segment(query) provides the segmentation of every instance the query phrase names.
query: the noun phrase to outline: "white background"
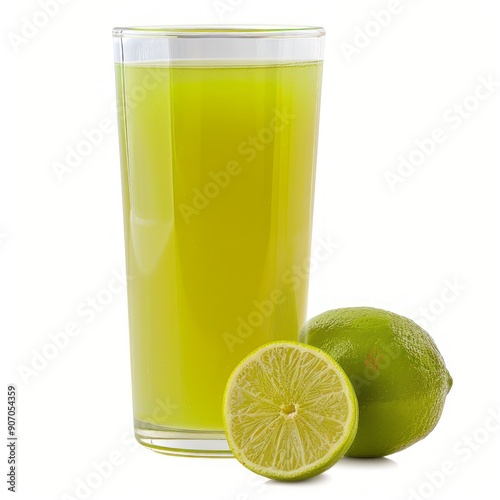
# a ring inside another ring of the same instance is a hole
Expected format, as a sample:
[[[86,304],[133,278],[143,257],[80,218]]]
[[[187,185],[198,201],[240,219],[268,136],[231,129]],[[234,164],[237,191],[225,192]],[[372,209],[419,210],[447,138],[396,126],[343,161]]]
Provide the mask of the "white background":
[[[228,7],[222,15],[212,0],[68,0],[48,22],[18,46],[24,24],[42,10],[37,0],[5,2],[1,19],[2,152],[0,210],[1,330],[3,361],[2,407],[5,412],[7,382],[18,387],[18,499],[84,498],[76,485],[90,478],[93,487],[87,498],[195,498],[224,500],[324,498],[400,500],[410,498],[479,498],[497,490],[493,475],[498,469],[500,433],[487,416],[500,411],[497,314],[500,247],[498,237],[500,147],[500,86],[479,103],[472,98],[481,78],[500,82],[500,7],[495,0],[401,0],[399,10],[385,27],[369,24],[370,40],[349,59],[344,52],[377,13],[392,4],[386,0],[221,0]],[[424,441],[384,460],[344,460],[318,478],[303,483],[283,484],[259,478],[234,460],[191,459],[162,456],[131,444],[131,400],[125,292],[115,293],[110,303],[88,324],[76,311],[81,303],[105,289],[113,274],[124,270],[119,163],[114,107],[114,83],[111,27],[126,25],[213,23],[323,24],[327,32],[315,213],[314,238],[331,237],[340,246],[311,276],[309,317],[334,307],[368,305],[384,308],[413,317],[429,330],[444,356],[455,382],[439,425]],[[384,173],[397,171],[400,154],[408,158],[418,140],[430,137],[435,127],[444,129],[447,139],[392,191]],[[104,119],[113,121],[101,144],[60,181],[53,170],[53,162],[63,162],[68,146],[75,146]],[[23,378],[18,371],[51,343],[50,335],[61,331],[72,321],[82,330],[43,367],[39,362],[36,374]],[[461,123],[450,121],[450,109],[465,100],[471,111]],[[96,476],[94,464],[115,458],[113,470],[104,478]],[[437,473],[446,461],[452,472],[445,477]],[[7,448],[2,446],[2,471],[6,472]]]

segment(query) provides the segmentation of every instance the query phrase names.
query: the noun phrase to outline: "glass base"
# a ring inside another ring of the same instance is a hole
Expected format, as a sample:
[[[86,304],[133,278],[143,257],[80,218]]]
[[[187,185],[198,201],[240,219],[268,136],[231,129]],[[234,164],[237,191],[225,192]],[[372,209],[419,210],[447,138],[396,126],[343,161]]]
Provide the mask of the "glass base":
[[[226,440],[224,431],[207,431],[187,430],[171,428],[156,425],[134,419],[135,437],[140,444],[159,453],[170,455],[196,457],[225,458],[233,457]]]

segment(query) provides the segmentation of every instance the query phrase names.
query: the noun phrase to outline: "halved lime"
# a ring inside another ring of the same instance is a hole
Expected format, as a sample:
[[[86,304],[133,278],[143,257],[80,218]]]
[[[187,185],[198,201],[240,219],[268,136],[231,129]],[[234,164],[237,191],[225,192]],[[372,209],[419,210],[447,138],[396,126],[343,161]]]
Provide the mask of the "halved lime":
[[[223,416],[227,440],[233,454],[243,465],[258,474],[274,479],[286,481],[300,480],[317,475],[334,465],[347,451],[354,439],[358,420],[358,406],[354,390],[347,376],[336,362],[325,352],[305,344],[289,341],[278,341],[263,345],[243,359],[229,377],[224,394]]]

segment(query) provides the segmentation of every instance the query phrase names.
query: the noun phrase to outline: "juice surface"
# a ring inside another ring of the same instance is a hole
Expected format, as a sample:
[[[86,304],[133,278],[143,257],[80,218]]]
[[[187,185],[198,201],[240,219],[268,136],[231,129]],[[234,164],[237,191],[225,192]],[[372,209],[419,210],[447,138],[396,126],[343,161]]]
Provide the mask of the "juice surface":
[[[176,66],[117,64],[117,72],[127,266],[134,418],[145,423],[185,430],[222,430],[222,393],[230,372],[244,356],[265,342],[281,339],[296,339],[306,316],[309,259],[321,63],[261,65],[213,64],[201,66],[187,62]]]

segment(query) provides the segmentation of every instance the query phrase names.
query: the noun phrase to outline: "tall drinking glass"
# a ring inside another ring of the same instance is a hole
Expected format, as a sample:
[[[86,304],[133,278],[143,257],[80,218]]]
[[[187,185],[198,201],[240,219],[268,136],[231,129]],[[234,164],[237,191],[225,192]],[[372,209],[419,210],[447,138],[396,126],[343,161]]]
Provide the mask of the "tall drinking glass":
[[[202,456],[229,456],[222,423],[222,397],[228,376],[245,355],[268,341],[297,338],[306,314],[312,212],[320,97],[324,29],[317,27],[241,26],[217,26],[117,28],[113,30],[116,68],[128,290],[128,301],[135,433],[139,443],[163,453]]]

